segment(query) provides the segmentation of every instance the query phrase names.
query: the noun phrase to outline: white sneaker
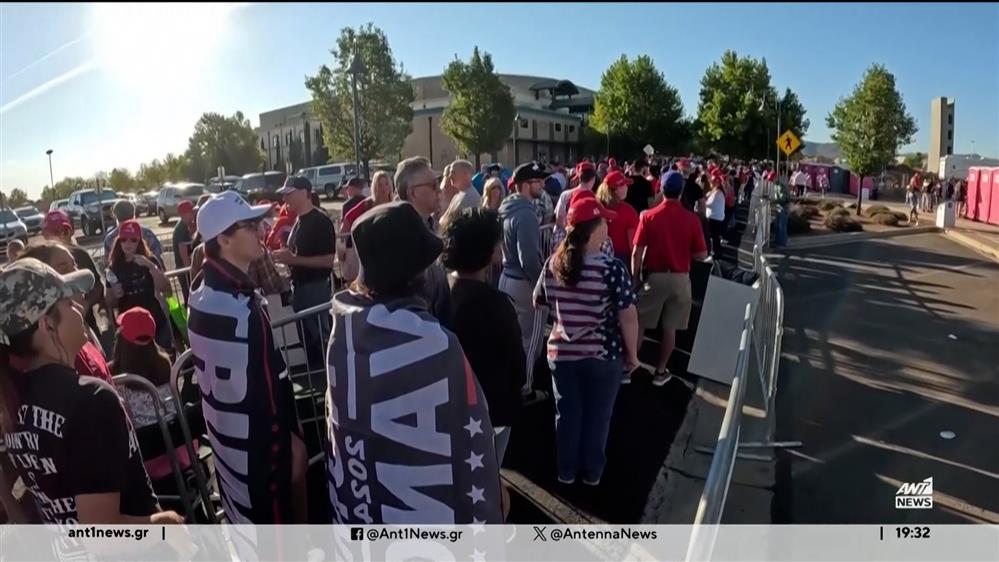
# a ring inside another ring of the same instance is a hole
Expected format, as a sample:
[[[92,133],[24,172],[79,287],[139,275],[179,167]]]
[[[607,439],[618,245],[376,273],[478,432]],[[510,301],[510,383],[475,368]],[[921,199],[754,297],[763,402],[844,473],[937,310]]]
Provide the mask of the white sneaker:
[[[631,373],[629,372],[624,372],[622,376],[621,384],[629,384],[632,382],[631,377]]]
[[[670,380],[672,376],[667,369],[664,373],[656,373],[652,381],[652,385],[659,387],[663,386]]]

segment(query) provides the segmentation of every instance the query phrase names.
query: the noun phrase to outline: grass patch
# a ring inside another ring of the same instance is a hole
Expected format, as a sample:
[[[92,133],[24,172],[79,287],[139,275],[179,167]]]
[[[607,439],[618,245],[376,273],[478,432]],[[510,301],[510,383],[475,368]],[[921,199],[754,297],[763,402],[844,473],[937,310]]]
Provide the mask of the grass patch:
[[[848,216],[852,213],[848,209],[841,207],[837,207],[827,212],[827,217],[832,216]]]
[[[874,223],[882,225],[891,226],[898,226],[900,222],[899,218],[893,213],[881,213],[874,215],[872,219]]]
[[[891,211],[888,207],[883,205],[877,204],[878,205],[873,205],[865,209],[865,214],[869,217],[873,217],[876,215],[884,213],[891,213]]]
[[[841,208],[841,205],[839,203],[832,201],[822,201],[818,206],[821,211],[830,211],[837,208]]]
[[[807,220],[808,219],[819,217],[821,212],[814,206],[804,206],[799,204],[799,205],[792,206],[789,212],[792,215],[796,215],[802,217]]]

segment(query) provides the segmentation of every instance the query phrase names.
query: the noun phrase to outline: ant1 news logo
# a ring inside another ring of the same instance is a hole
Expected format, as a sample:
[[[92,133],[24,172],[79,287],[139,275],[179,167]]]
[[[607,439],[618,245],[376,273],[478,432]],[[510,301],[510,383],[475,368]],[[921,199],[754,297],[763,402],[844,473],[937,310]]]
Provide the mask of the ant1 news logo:
[[[933,477],[929,477],[921,482],[909,483],[903,483],[895,494],[895,509],[931,509],[933,506]]]

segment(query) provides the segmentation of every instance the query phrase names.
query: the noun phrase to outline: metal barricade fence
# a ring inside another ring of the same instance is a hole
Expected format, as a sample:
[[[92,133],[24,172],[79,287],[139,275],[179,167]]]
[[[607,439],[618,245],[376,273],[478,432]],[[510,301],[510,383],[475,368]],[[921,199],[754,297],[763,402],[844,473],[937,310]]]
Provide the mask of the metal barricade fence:
[[[763,396],[765,412],[771,425],[767,433],[767,440],[773,437],[774,404],[783,330],[784,295],[776,274],[769,265],[766,257],[761,255],[760,293],[752,327],[755,355]]]
[[[190,267],[185,267],[166,271],[165,275],[170,282],[173,294],[182,305],[186,305],[191,280],[190,277]]]

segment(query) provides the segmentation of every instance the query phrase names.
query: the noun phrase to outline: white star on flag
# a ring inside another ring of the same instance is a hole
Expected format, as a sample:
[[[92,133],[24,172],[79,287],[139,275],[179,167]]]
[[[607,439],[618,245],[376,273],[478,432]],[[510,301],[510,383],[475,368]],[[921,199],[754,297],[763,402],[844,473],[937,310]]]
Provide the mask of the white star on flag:
[[[473,485],[471,491],[467,495],[473,500],[473,505],[481,501],[485,502],[484,501],[484,488],[479,488]]]
[[[473,562],[485,562],[485,552],[481,552],[474,548],[473,554],[469,556]]]
[[[481,426],[481,420],[476,420],[470,416],[469,423],[463,428],[470,432],[470,437],[473,437],[477,434],[483,433]]]
[[[485,521],[479,520],[473,516],[473,523],[469,525],[473,532],[473,536],[474,536],[484,531],[484,527]]]
[[[482,460],[484,456],[483,454],[477,455],[473,453],[475,452],[470,452],[470,457],[464,461],[469,464],[471,468],[471,472],[474,472],[475,469],[484,467]]]

